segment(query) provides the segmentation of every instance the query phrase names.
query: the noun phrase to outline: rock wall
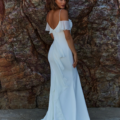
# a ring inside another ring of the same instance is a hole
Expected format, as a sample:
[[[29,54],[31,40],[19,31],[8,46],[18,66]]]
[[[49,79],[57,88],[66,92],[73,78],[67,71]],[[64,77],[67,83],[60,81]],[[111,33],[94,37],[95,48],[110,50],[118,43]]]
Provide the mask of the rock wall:
[[[47,56],[48,54],[49,48],[52,42],[52,39],[49,34],[45,31],[46,21],[46,12],[44,8],[45,1],[39,0],[0,0],[0,109],[33,108],[47,108],[48,106],[49,95],[50,85],[50,68]],[[120,40],[120,4],[118,0],[93,0],[81,0],[75,1],[69,1],[70,8],[69,12],[70,14],[70,18],[73,23],[73,27],[71,31],[74,42],[78,55],[78,63],[77,68],[79,73],[84,94],[87,105],[87,107],[119,107],[120,105]]]

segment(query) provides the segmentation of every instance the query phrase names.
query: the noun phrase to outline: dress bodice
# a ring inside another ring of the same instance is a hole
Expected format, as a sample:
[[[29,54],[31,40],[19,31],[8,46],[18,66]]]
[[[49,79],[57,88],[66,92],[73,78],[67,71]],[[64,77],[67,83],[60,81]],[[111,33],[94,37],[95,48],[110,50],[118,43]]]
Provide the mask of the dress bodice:
[[[65,35],[63,30],[70,30],[70,32],[71,34],[72,22],[70,19],[66,20],[64,20],[60,21],[60,13],[59,15],[59,21],[57,26],[56,26],[53,30],[48,23],[48,21],[46,25],[45,31],[49,31],[49,34],[53,33],[54,39],[52,46],[53,48],[54,46],[54,51],[56,51],[56,52],[59,56],[60,57],[66,56],[65,55],[64,51],[69,51],[70,49],[68,46]]]

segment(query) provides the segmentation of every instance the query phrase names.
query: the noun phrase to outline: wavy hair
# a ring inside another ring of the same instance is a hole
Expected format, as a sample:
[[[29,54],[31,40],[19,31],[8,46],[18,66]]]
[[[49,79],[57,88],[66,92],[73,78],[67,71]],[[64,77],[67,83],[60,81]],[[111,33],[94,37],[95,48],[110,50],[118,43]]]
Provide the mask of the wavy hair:
[[[55,0],[46,0],[45,9],[48,13],[50,10],[56,10],[60,8],[58,6],[55,2]],[[69,10],[69,3],[68,5],[69,0],[66,0],[66,4],[64,9]]]

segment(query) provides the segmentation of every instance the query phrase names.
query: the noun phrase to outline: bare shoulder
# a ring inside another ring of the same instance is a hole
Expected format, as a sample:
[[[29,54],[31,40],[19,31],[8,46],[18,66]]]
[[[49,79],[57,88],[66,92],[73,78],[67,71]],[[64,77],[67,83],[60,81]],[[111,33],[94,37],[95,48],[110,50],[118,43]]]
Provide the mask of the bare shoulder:
[[[68,20],[68,11],[66,9],[62,9],[61,12],[60,17],[61,15],[61,20]]]

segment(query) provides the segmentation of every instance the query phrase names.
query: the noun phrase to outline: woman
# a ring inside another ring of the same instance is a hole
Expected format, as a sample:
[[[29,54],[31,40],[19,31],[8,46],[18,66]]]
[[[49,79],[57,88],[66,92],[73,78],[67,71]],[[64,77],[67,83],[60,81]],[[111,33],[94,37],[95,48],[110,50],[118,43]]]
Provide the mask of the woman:
[[[50,47],[48,55],[48,60],[50,64],[51,76],[50,90],[49,99],[49,103],[48,110],[46,114],[42,120],[90,120],[85,101],[82,89],[78,72],[76,67],[77,63],[77,53],[74,46],[73,41],[71,34],[72,22],[69,18],[68,15],[68,1],[70,0],[51,0],[49,4],[48,2],[46,5],[49,10],[49,11],[46,17],[47,24],[46,25],[46,31],[49,31],[49,33],[53,39],[54,39],[52,44]]]

